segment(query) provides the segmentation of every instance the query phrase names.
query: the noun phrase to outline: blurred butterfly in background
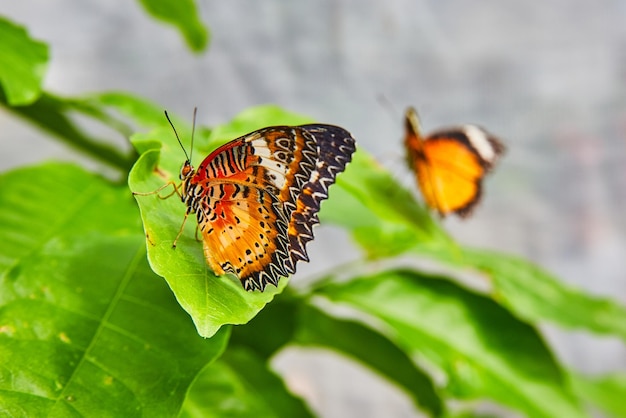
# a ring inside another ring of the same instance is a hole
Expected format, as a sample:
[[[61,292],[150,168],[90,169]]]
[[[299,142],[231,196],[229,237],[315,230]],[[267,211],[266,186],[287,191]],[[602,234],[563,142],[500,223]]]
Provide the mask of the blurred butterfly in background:
[[[328,189],[335,181],[336,175],[344,170],[355,149],[355,141],[349,132],[340,127],[322,124],[311,124],[299,126],[274,126],[261,129],[235,139],[218,148],[205,158],[196,171],[188,154],[179,174],[182,184],[173,186],[187,207],[185,221],[189,214],[194,214],[202,237],[205,259],[216,275],[232,273],[240,280],[244,289],[263,291],[268,283],[277,286],[279,279],[295,272],[297,261],[309,261],[305,245],[314,238],[312,228],[317,224],[321,201],[328,197]],[[173,246],[183,230],[182,226]]]
[[[454,213],[463,218],[468,217],[481,198],[483,177],[490,171],[505,149],[501,142],[482,128],[475,125],[463,125],[458,127],[441,129],[426,136],[422,136],[419,118],[415,109],[411,107],[406,110],[405,121],[405,146],[409,165],[415,173],[418,185],[427,205],[436,211],[443,217],[450,213]]]

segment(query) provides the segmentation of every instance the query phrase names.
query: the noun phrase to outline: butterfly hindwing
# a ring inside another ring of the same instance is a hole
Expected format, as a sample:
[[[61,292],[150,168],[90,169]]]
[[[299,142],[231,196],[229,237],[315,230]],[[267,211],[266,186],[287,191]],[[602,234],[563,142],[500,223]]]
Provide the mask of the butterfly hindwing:
[[[477,156],[468,148],[460,146],[456,141],[447,137],[431,138],[424,145],[424,161],[419,164],[416,172],[419,184],[424,193],[424,198],[430,206],[435,208],[441,213],[455,212],[464,215],[464,209],[472,207],[479,199],[481,192],[480,180],[485,171]]]
[[[288,274],[283,261],[289,255],[284,237],[287,233],[288,222],[281,204],[274,195],[260,188],[234,183],[212,183],[208,188],[206,196],[202,201],[202,208],[197,211],[198,224],[202,234],[205,256],[209,265],[216,274],[232,273],[242,278],[242,284],[246,290],[261,289],[268,283],[277,284],[279,278]]]

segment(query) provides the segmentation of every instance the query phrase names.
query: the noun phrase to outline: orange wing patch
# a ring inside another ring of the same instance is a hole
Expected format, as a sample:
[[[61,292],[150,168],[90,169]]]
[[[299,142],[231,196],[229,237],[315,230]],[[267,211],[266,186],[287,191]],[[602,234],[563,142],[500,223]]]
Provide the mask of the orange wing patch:
[[[204,252],[207,262],[213,271],[219,275],[231,273],[239,277],[257,277],[261,280],[277,285],[277,278],[289,274],[280,259],[287,257],[288,249],[280,238],[286,234],[288,221],[285,217],[282,206],[275,196],[258,188],[226,183],[211,185],[202,204],[202,209],[197,212],[199,226],[202,232]]]
[[[491,170],[495,162],[504,151],[504,147],[496,138],[480,127],[469,125],[438,131],[422,138],[419,121],[417,114],[413,108],[408,108],[406,116],[406,129],[405,144],[409,164],[415,172],[418,184],[427,205],[443,216],[453,212],[462,217],[467,217],[480,200],[482,192],[482,180],[485,174]]]

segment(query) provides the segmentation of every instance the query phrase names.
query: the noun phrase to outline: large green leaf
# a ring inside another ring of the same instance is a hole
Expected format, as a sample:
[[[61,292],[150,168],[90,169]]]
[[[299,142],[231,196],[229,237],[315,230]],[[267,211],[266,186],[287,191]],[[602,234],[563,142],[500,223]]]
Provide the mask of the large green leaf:
[[[181,418],[213,418],[230,417],[287,418],[298,417],[305,418],[313,416],[304,402],[290,393],[280,378],[267,368],[268,364],[265,360],[250,350],[241,347],[233,348],[229,347],[222,357],[204,370],[193,385],[185,402]]]
[[[487,398],[524,412],[533,417],[574,417],[583,416],[568,388],[567,383],[553,357],[536,331],[488,298],[472,293],[448,280],[425,276],[409,271],[387,271],[374,276],[358,278],[345,283],[329,285],[317,290],[336,302],[346,303],[384,322],[389,329],[389,337],[408,352],[430,363],[446,375],[450,394],[461,399]]]
[[[567,328],[578,328],[583,327],[600,334],[615,334],[626,342],[626,307],[611,299],[592,296],[565,284],[542,269],[523,259],[496,252],[464,248],[463,253],[463,266],[477,269],[486,274],[492,285],[492,297],[521,316],[533,322],[547,319]]]
[[[30,38],[25,29],[0,16],[0,38],[1,42],[0,63],[0,84],[8,103],[12,106],[26,105],[35,101],[41,93],[41,87],[48,60],[48,48],[46,44]]]
[[[209,31],[200,20],[194,0],[140,0],[140,2],[147,12],[157,19],[161,20],[176,27],[181,33],[185,39],[189,47],[195,52],[199,52],[205,49],[209,39]]]
[[[582,400],[617,418],[622,417],[626,417],[626,375],[622,374],[612,374],[595,378],[576,374],[571,375],[574,390]]]
[[[428,411],[431,416],[440,416],[443,411],[443,405],[431,379],[426,373],[419,369],[406,353],[382,334],[355,321],[332,317],[314,307],[305,305],[300,308],[297,332],[294,339],[295,343],[303,345],[329,348],[356,360],[396,384],[410,396],[418,408]]]
[[[175,248],[171,246],[180,229],[186,208],[175,194],[169,200],[158,197],[173,192],[173,186],[169,186],[158,194],[136,197],[143,219],[150,264],[155,272],[166,279],[180,304],[192,317],[200,335],[210,337],[224,324],[245,324],[287,284],[287,279],[281,279],[278,290],[272,286],[267,287],[264,292],[246,292],[238,281],[229,275],[216,277],[206,264],[201,245],[195,238],[195,218],[191,216]],[[137,136],[133,140],[138,150],[144,151],[130,173],[129,184],[134,192],[152,192],[170,181],[176,181],[178,171],[185,157],[172,132],[165,129],[156,129],[150,134]],[[200,160],[218,145],[263,126],[304,122],[304,118],[284,112],[275,107],[262,107],[242,113],[229,124],[214,129],[209,138],[196,136],[193,152],[194,160]],[[182,128],[179,132],[189,132],[189,126]]]
[[[180,409],[187,389],[199,371],[223,351],[228,335],[228,329],[208,341],[199,337],[186,314],[182,311],[161,279],[152,272],[146,262],[145,249],[138,217],[128,190],[113,185],[72,165],[46,164],[36,167],[17,170],[0,176],[0,397],[0,414],[18,417],[56,416],[173,416]]]

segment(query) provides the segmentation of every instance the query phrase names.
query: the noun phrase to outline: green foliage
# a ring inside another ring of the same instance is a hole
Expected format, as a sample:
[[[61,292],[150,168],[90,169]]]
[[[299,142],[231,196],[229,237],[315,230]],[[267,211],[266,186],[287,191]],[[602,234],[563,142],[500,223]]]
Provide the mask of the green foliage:
[[[276,417],[300,417],[305,418],[313,416],[304,402],[300,399],[288,393],[280,377],[268,369],[266,360],[260,357],[250,350],[239,347],[232,347],[227,351],[216,361],[201,372],[188,395],[181,414],[181,418],[208,417],[261,417],[265,418]]]
[[[175,1],[169,0],[139,0],[141,4],[149,14],[156,18],[174,26],[180,31],[190,49],[195,52],[201,52],[206,46],[209,40],[209,32],[200,19],[195,4],[192,0],[179,0]]]
[[[0,387],[1,410],[11,416],[171,416],[177,413],[189,386],[200,369],[223,351],[228,339],[228,328],[208,341],[199,337],[163,282],[150,269],[146,261],[143,237],[135,208],[127,188],[114,185],[73,165],[52,163],[13,171],[0,177],[0,254],[0,356],[3,360]]]
[[[369,368],[403,392],[424,415],[456,417],[484,416],[475,411],[477,401],[486,400],[531,417],[585,416],[588,404],[616,417],[625,415],[622,399],[626,391],[624,374],[590,378],[559,363],[537,329],[542,322],[625,339],[626,308],[612,300],[594,297],[569,286],[532,264],[510,255],[459,246],[422,205],[365,151],[360,148],[322,206],[320,220],[348,230],[365,255],[358,265],[343,267],[340,274],[321,277],[308,289],[294,292],[283,278],[278,289],[271,286],[264,292],[245,292],[234,277],[216,277],[208,268],[194,235],[195,221],[190,218],[175,250],[171,246],[182,224],[185,207],[175,194],[167,200],[185,157],[158,105],[124,92],[104,92],[68,99],[42,90],[41,81],[47,61],[47,45],[31,39],[22,27],[0,18],[0,34],[4,48],[0,63],[0,105],[127,179],[128,187],[71,164],[49,163],[17,169],[0,176],[0,415],[23,417],[54,416],[314,417],[305,401],[292,394],[271,366],[272,358],[288,347],[299,346],[328,349]],[[196,165],[214,148],[246,132],[272,124],[302,124],[311,120],[271,105],[246,110],[225,125],[196,128],[193,161]],[[177,26],[193,50],[204,48],[208,33],[199,21],[193,2],[141,1],[150,13]],[[392,260],[397,256],[434,260],[451,273],[433,277],[415,268],[383,268],[369,260]],[[73,122],[76,113],[109,128],[110,134],[130,137],[134,150],[120,149]],[[191,139],[189,122],[171,115],[184,144]],[[160,192],[132,197],[131,191],[149,193],[165,186]],[[469,271],[475,283],[466,283]]]
[[[456,398],[489,398],[518,409],[526,410],[532,417],[581,416],[576,404],[566,390],[561,370],[551,354],[533,327],[520,321],[504,308],[485,297],[473,293],[441,277],[431,277],[412,271],[386,271],[373,276],[357,277],[348,282],[326,286],[319,291],[335,302],[346,303],[383,321],[388,328],[387,336],[408,353],[414,353],[444,373],[449,379],[447,390]]]
[[[2,42],[2,52],[0,56],[0,82],[5,93],[7,102],[14,106],[29,104],[36,100],[41,92],[41,84],[45,71],[48,58],[48,46],[29,37],[24,28],[0,16],[0,38]]]

